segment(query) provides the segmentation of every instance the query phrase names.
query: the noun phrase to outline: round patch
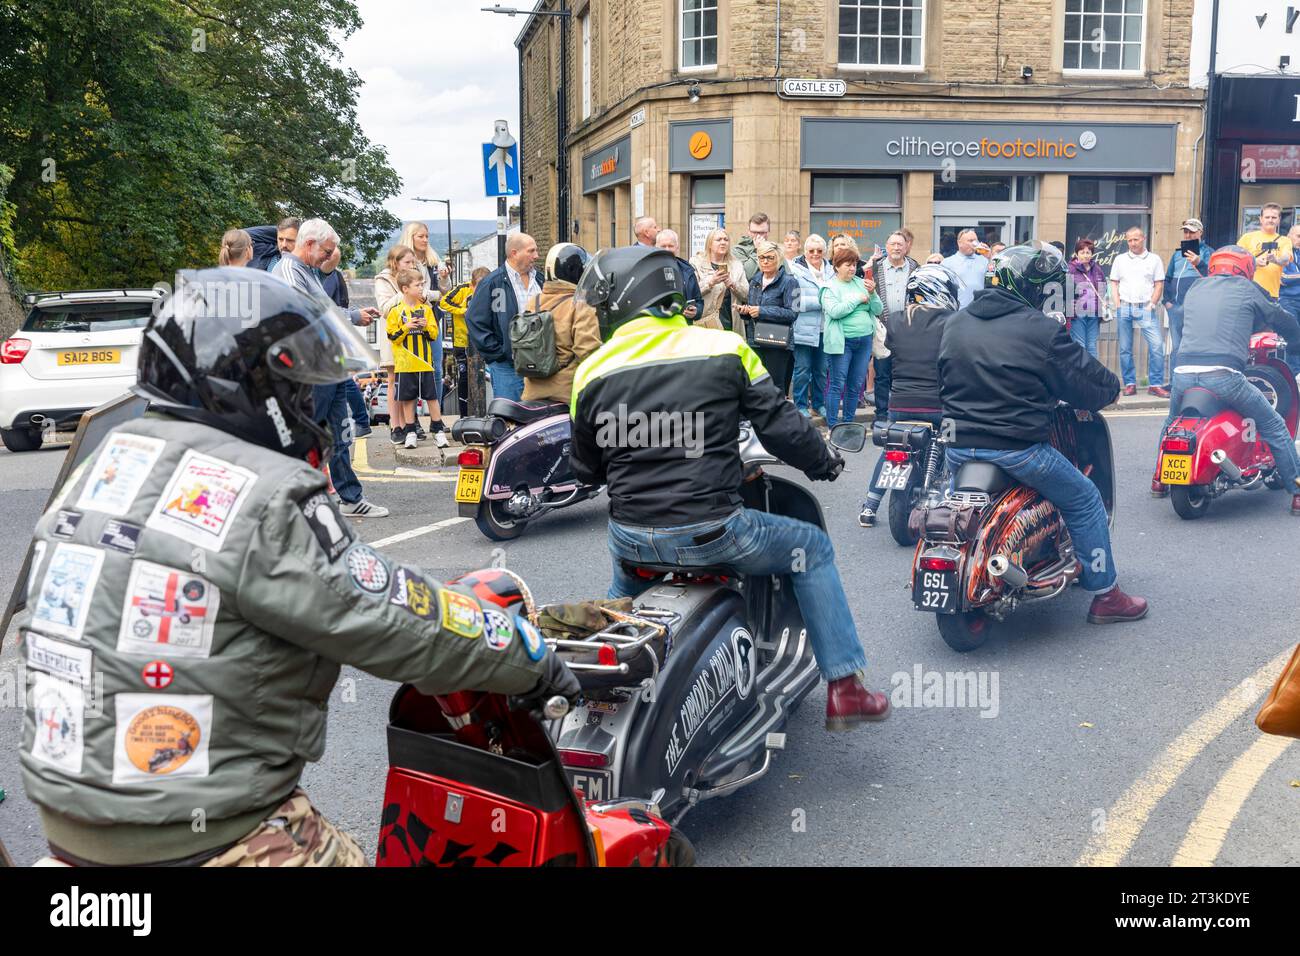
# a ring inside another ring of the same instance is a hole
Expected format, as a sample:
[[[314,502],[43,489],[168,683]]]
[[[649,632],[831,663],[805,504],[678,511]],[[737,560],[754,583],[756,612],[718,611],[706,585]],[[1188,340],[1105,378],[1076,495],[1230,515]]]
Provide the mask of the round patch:
[[[170,685],[174,676],[174,669],[164,660],[153,660],[143,668],[141,674],[146,685],[154,689],[163,689]]]
[[[376,594],[386,592],[390,581],[390,575],[388,567],[381,556],[372,547],[361,544],[353,547],[347,553],[347,564],[349,575],[353,583],[361,590]]]
[[[741,700],[746,699],[753,688],[756,675],[755,647],[753,638],[745,628],[736,628],[731,635],[731,641],[736,677],[737,694]]]
[[[492,649],[496,651],[503,651],[508,647],[513,634],[513,630],[506,615],[500,611],[490,608],[484,608],[483,613],[485,621],[484,636],[485,643]]]
[[[125,732],[125,751],[132,764],[139,770],[151,774],[165,775],[173,772],[186,764],[200,743],[200,727],[198,721],[189,712],[177,707],[161,705],[143,710],[132,719]]]
[[[143,607],[140,611],[142,616],[133,624],[132,629],[136,636],[143,639],[149,637],[153,631],[153,624],[143,618]]]
[[[205,592],[204,584],[200,581],[192,579],[186,582],[182,590],[185,597],[191,601],[196,601],[201,600]]]
[[[529,658],[534,661],[540,661],[545,653],[546,646],[540,634],[534,625],[520,614],[515,620],[517,628]]]

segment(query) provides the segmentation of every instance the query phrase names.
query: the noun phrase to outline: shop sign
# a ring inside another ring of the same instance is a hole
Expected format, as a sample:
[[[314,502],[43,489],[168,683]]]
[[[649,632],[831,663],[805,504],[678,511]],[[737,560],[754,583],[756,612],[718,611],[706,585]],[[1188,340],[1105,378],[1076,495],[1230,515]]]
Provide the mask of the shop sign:
[[[1249,183],[1261,180],[1300,179],[1300,146],[1292,145],[1243,145],[1241,168],[1243,182]]]
[[[604,189],[616,184],[629,181],[631,177],[631,139],[629,135],[607,146],[583,156],[582,165],[583,189],[584,194]]]
[[[732,167],[732,120],[726,119],[674,122],[670,124],[670,172],[695,173],[729,171]]]
[[[800,79],[790,78],[782,81],[782,95],[789,97],[820,98],[836,98],[843,97],[848,89],[845,80],[833,79]]]

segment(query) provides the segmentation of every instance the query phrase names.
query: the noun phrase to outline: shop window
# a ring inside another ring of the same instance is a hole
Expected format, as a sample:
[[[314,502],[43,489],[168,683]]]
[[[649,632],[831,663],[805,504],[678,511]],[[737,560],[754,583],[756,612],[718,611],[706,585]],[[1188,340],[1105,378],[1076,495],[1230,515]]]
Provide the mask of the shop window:
[[[691,206],[689,220],[690,229],[688,258],[704,252],[704,243],[709,231],[725,226],[725,176],[712,176],[710,177],[693,177],[691,181]]]
[[[945,174],[935,174],[934,183],[934,202],[1008,202],[1012,200],[1012,179],[1008,177],[973,175],[959,175],[952,181],[945,180]]]
[[[680,66],[683,70],[717,67],[718,29],[718,0],[680,0],[680,29],[681,45]]]
[[[1063,65],[1065,70],[1110,73],[1140,73],[1143,68],[1146,0],[1066,0],[1064,19],[1064,48]]]
[[[863,67],[877,69],[923,69],[924,0],[839,0],[839,63],[841,67]]]
[[[1150,179],[1081,177],[1070,177],[1068,183],[1068,199],[1065,243],[1068,254],[1072,254],[1074,243],[1081,238],[1091,238],[1097,245],[1096,257],[1103,268],[1108,268],[1115,256],[1127,249],[1123,234],[1133,226],[1138,226],[1150,237],[1151,209],[1151,183]]]
[[[812,181],[812,207],[810,211],[811,232],[820,235],[828,241],[833,234],[846,233],[855,239],[863,256],[869,256],[874,245],[884,246],[887,236],[901,226],[901,180],[895,177],[845,176],[815,176]]]

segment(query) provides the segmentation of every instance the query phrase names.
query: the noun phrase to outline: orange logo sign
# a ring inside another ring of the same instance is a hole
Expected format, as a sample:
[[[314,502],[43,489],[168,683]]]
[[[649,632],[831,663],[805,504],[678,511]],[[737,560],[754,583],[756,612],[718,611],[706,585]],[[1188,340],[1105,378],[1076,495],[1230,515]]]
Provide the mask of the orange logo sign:
[[[699,131],[691,135],[688,146],[689,151],[693,158],[700,160],[707,158],[710,154],[712,149],[712,140],[708,133],[703,131]]]

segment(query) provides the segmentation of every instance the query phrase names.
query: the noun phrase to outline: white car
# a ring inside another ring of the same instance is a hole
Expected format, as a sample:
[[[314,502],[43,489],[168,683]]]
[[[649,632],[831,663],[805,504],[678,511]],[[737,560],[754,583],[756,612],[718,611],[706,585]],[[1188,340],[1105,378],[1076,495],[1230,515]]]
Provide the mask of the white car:
[[[11,452],[36,450],[41,445],[47,428],[74,428],[82,413],[117,397],[136,383],[138,349],[144,329],[163,294],[157,289],[78,291],[37,294],[23,299],[30,311],[21,328],[0,345],[0,439]]]

